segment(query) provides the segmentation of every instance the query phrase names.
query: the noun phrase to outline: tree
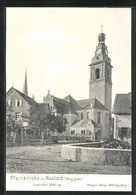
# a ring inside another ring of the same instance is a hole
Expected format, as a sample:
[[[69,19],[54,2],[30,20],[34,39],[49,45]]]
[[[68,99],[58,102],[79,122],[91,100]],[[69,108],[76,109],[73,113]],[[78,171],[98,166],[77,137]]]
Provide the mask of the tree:
[[[66,123],[61,116],[55,116],[53,112],[52,114],[49,109],[45,106],[43,104],[41,105],[37,105],[33,107],[30,108],[30,112],[29,121],[31,128],[34,134],[39,133],[41,134],[42,138],[42,142],[44,142],[44,138],[47,136],[49,129],[52,132],[57,132],[61,133],[66,130]]]
[[[9,106],[7,103],[6,108],[6,132],[7,144],[11,142],[10,141],[13,137],[13,143],[23,144],[24,139],[24,135],[23,122],[28,120],[28,115],[26,114],[22,114],[18,116],[17,113],[14,112],[13,109],[12,105]],[[27,130],[26,133],[27,135]]]
[[[12,106],[7,105],[6,108],[6,141],[7,145],[10,144],[10,140],[12,136],[14,138],[13,142],[15,143],[16,131],[17,131],[23,126],[19,123],[16,123],[16,116],[14,112],[13,111]]]

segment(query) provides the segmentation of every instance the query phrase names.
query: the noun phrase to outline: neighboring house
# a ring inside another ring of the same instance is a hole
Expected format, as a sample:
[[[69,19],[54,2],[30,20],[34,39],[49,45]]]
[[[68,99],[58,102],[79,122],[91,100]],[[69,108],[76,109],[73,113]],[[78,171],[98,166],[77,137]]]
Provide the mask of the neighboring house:
[[[38,103],[34,100],[28,96],[23,93],[12,87],[8,90],[8,91],[6,95],[6,99],[7,107],[8,105],[11,109],[13,115],[14,113],[15,118],[17,123],[21,123],[22,127],[23,125],[23,121],[26,127],[28,124],[27,116],[29,116],[29,112],[30,108],[36,105],[38,105]],[[8,113],[7,114],[8,116]]]
[[[27,76],[27,71],[25,74],[25,77],[23,89],[23,93],[13,87],[12,87],[7,91],[6,96],[6,113],[8,118],[9,111],[14,116],[15,122],[19,124],[26,129],[30,126],[29,123],[28,117],[29,117],[30,108],[33,107],[40,105],[45,106],[47,110],[49,110],[48,105],[47,105],[43,103],[40,104],[35,101],[33,95],[33,98],[29,97],[28,94]]]
[[[114,139],[125,140],[131,139],[131,93],[127,93],[129,94],[117,94],[115,98],[113,109],[114,119]]]
[[[30,127],[29,122],[28,115],[29,117],[29,111],[31,107],[38,105],[37,102],[25,94],[12,87],[11,87],[6,94],[6,112],[7,126],[9,121],[12,115],[12,120],[14,120],[15,124],[14,129],[9,131],[8,127],[7,127],[6,140],[7,140],[6,142],[7,146],[13,144],[20,144],[24,145],[24,140],[28,139],[27,138],[27,131],[29,128]],[[18,126],[17,130],[16,128],[15,130],[15,126]]]

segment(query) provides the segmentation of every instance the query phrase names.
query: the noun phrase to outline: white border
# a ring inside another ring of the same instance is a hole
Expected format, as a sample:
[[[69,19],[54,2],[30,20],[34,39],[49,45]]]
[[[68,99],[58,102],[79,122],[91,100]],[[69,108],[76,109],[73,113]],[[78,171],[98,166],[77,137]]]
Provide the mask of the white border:
[[[132,191],[132,180],[131,175],[100,175],[74,174],[76,175],[70,174],[16,174],[12,173],[14,174],[6,174],[6,191]]]

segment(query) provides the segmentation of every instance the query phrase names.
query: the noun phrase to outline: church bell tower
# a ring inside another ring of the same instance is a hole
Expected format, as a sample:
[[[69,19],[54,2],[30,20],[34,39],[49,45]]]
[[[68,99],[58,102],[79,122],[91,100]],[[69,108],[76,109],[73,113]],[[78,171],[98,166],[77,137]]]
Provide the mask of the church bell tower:
[[[98,45],[96,46],[95,55],[92,59],[90,66],[90,71],[89,90],[89,97],[90,99],[94,98],[98,99],[111,113],[112,92],[112,69],[111,60],[108,56],[108,50],[106,45],[105,44],[105,35],[102,31],[98,36]]]

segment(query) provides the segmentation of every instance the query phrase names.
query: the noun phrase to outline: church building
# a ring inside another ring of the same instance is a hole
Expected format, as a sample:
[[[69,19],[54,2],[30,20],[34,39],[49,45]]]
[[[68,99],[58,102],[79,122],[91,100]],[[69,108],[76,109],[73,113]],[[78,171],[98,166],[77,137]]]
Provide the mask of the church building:
[[[111,124],[111,113],[112,91],[112,69],[111,60],[108,56],[108,50],[105,44],[105,34],[101,32],[98,37],[98,45],[96,46],[95,55],[92,59],[89,67],[90,71],[89,88],[89,96],[87,99],[75,100],[70,94],[63,99],[51,95],[49,89],[47,95],[43,99],[43,105],[50,111],[56,115],[62,115],[66,123],[66,131],[62,134],[66,136],[80,137],[84,137],[93,141],[98,141],[102,140],[107,139],[112,135]],[[13,111],[16,116],[16,120],[20,120],[25,114],[29,115],[29,108],[39,104],[34,99],[29,97],[28,94],[27,78],[27,74],[25,74],[25,79],[24,84],[23,93],[19,91],[12,87],[6,94],[6,101],[9,106],[12,106]]]
[[[43,98],[43,103],[48,104],[52,112],[53,112],[57,115],[60,115],[64,117],[67,123],[67,129],[64,133],[65,135],[78,136],[82,136],[87,137],[95,141],[99,140],[103,140],[109,138],[112,133],[111,130],[111,113],[112,91],[112,69],[111,60],[108,56],[108,50],[105,44],[105,34],[101,32],[98,37],[98,45],[96,46],[95,55],[92,59],[90,66],[89,64],[90,69],[89,92],[89,98],[81,100],[76,100],[69,95],[62,99],[56,97],[50,94],[49,90],[47,96]]]

